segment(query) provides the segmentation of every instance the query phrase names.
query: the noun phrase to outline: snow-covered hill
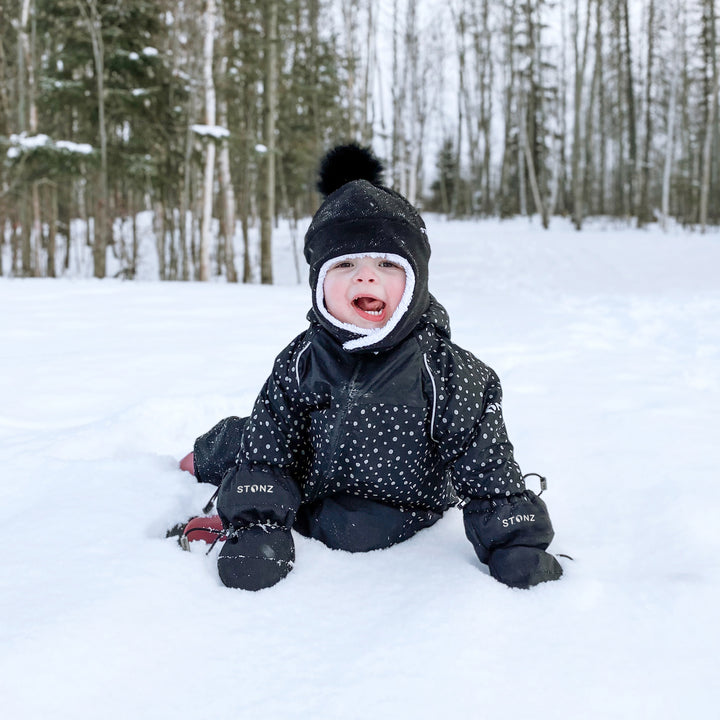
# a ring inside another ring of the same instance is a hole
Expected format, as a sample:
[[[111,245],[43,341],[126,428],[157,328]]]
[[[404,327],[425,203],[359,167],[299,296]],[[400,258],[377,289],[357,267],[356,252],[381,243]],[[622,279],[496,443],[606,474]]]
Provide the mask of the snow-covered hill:
[[[557,220],[549,233],[525,222],[449,223],[428,222],[433,251],[430,288],[450,312],[455,340],[494,367],[503,381],[505,417],[521,468],[549,476],[546,499],[557,531],[553,551],[570,555],[562,581],[521,592],[496,583],[476,561],[457,510],[401,546],[364,555],[330,551],[319,543],[296,536],[297,566],[284,582],[259,594],[227,590],[217,580],[213,553],[184,552],[163,534],[168,526],[198,511],[212,492],[176,468],[195,437],[225,415],[247,413],[278,351],[304,327],[310,292],[295,283],[285,235],[277,241],[278,287],[69,280],[0,280],[0,707],[8,718],[369,718],[675,718],[715,716],[720,700],[716,668],[720,643],[720,494],[717,431],[720,396],[720,236],[595,227],[578,234]]]

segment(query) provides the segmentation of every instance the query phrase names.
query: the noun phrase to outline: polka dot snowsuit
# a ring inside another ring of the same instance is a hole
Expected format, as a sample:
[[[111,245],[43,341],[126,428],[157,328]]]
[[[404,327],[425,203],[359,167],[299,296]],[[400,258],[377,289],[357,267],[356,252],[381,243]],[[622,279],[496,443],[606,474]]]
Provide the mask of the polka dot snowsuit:
[[[284,525],[343,549],[366,550],[398,543],[438,519],[449,506],[460,503],[464,507],[466,532],[483,563],[492,548],[517,541],[546,548],[553,534],[543,502],[526,488],[506,432],[501,410],[501,386],[494,371],[450,340],[447,312],[433,299],[414,332],[388,351],[348,353],[327,330],[315,322],[280,353],[248,419],[244,421],[237,466],[223,482],[217,507],[227,527],[269,522]],[[362,527],[351,537],[339,524],[359,526],[368,518],[368,537],[356,538]],[[533,515],[533,522],[503,527],[503,519]],[[346,511],[357,512],[360,503],[362,513],[345,522]],[[271,495],[262,494],[272,484]]]
[[[304,502],[311,502],[341,491],[401,507],[442,511],[458,499],[506,497],[525,489],[502,419],[500,383],[491,369],[450,341],[445,310],[433,302],[417,330],[390,352],[352,354],[344,352],[335,339],[317,324],[294,340],[276,359],[273,372],[260,394],[244,432],[240,457],[244,462],[265,464],[284,469],[300,486]]]

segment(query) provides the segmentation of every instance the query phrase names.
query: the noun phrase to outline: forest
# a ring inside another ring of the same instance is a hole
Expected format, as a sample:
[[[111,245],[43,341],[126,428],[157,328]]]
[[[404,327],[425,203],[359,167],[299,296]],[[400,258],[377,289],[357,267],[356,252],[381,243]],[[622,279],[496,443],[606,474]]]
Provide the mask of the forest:
[[[546,228],[555,216],[569,217],[579,232],[589,217],[604,216],[635,227],[676,222],[700,231],[720,222],[720,128],[717,0],[268,0],[1,0],[0,5],[0,276],[53,278],[67,274],[74,243],[92,250],[92,275],[106,278],[109,252],[119,261],[122,278],[134,278],[138,248],[136,218],[141,211],[151,212],[161,279],[272,283],[272,231],[281,220],[296,228],[317,208],[316,166],[323,152],[334,143],[352,141],[372,146],[385,163],[388,183],[423,210],[458,219],[536,215]],[[257,262],[248,248],[258,239]]]

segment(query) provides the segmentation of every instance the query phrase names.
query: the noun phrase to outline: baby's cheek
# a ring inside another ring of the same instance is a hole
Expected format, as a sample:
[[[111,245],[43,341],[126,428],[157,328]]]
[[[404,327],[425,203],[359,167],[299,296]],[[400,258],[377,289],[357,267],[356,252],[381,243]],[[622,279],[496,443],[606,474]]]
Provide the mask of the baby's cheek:
[[[343,322],[350,321],[345,302],[345,295],[343,286],[341,282],[337,282],[334,278],[327,277],[323,285],[323,294],[325,307],[330,314],[337,319]]]
[[[326,279],[324,284],[323,291],[324,298],[326,307],[331,308],[329,307],[337,305],[340,293],[338,289],[338,283],[330,279],[331,280]]]

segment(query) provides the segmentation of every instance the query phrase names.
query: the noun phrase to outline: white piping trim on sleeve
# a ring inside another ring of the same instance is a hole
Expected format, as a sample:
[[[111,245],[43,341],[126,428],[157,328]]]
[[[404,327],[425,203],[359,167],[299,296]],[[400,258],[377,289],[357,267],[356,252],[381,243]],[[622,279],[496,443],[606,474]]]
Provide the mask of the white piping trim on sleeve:
[[[327,261],[321,266],[318,276],[315,293],[316,305],[323,317],[334,326],[361,336],[345,342],[342,347],[347,350],[369,347],[385,338],[396,326],[409,307],[413,296],[415,281],[415,276],[411,266],[404,257],[391,253],[365,252],[348,254],[335,257]],[[329,313],[324,303],[324,279],[331,266],[348,259],[355,259],[362,257],[383,258],[401,266],[404,270],[406,275],[405,290],[394,313],[384,326],[380,328],[362,328],[358,326],[340,321]]]
[[[434,436],[435,417],[437,405],[437,391],[435,381],[427,359],[427,355],[423,352],[423,358],[425,367],[430,377],[433,390],[433,398],[431,422],[430,435],[431,439],[435,442],[440,442]]]
[[[301,357],[306,350],[310,347],[311,343],[309,341],[302,349],[298,354],[295,363],[295,370],[296,378],[298,386],[298,390],[300,387],[299,364]]]

